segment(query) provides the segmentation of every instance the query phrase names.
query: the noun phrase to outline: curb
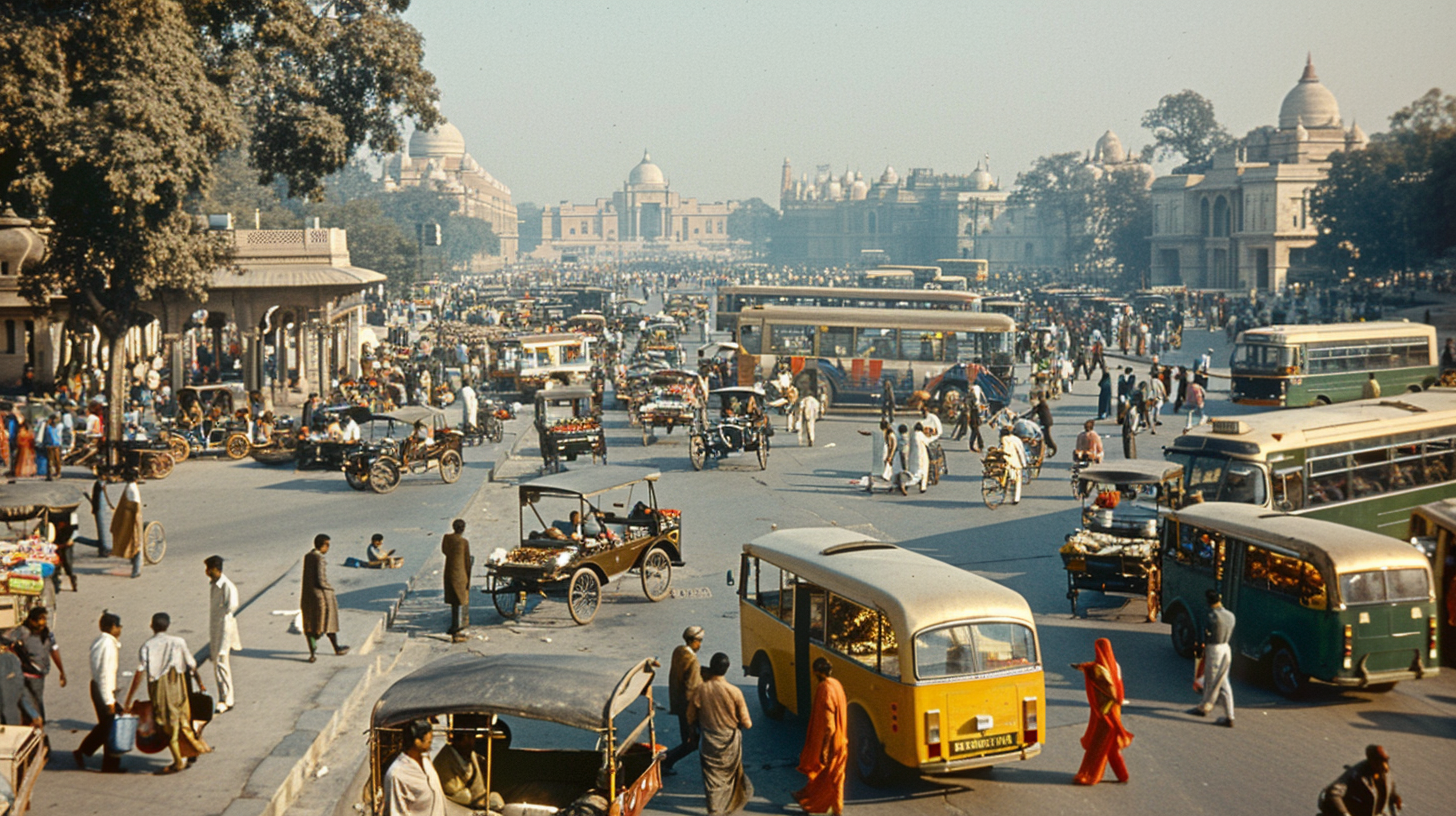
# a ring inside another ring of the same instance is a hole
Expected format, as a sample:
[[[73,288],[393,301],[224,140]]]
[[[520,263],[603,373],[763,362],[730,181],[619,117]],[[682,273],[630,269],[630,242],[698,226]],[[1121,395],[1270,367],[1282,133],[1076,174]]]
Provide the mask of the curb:
[[[303,711],[295,722],[295,726],[252,771],[239,796],[223,811],[223,816],[282,816],[298,798],[306,781],[324,755],[340,735],[340,728],[349,711],[358,705],[374,680],[392,670],[402,655],[405,641],[401,640],[392,656],[380,652],[367,666],[344,669],[336,673],[313,700],[314,707]],[[368,654],[385,641],[385,635],[393,624],[403,603],[432,564],[427,558],[387,610],[380,615],[359,648],[361,655]],[[464,505],[466,509],[474,505],[487,484],[494,483],[499,465],[492,462],[485,479]],[[530,431],[518,432],[504,456],[512,460]]]

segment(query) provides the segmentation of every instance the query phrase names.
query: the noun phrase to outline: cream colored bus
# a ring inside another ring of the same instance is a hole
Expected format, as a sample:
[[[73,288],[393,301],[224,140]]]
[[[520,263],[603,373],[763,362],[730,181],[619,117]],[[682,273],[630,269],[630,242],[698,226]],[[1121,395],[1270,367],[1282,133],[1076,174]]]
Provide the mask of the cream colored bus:
[[[759,701],[766,715],[776,720],[787,711],[803,714],[812,694],[810,666],[818,656],[828,659],[849,700],[851,763],[862,780],[882,784],[907,769],[923,774],[940,774],[1034,757],[1043,747],[1040,723],[1045,722],[1045,681],[1035,624],[1025,598],[1007,587],[929,557],[841,528],[804,528],[773,532],[744,544],[739,585],[742,660],[746,673],[757,678]]]

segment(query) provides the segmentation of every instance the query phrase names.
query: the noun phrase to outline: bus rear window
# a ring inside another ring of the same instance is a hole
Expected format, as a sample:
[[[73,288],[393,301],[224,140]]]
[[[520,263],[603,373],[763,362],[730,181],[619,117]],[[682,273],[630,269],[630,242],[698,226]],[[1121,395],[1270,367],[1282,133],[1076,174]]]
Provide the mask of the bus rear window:
[[[924,680],[1023,669],[1037,664],[1034,632],[1021,623],[958,624],[925,631],[915,637],[915,661],[917,679]]]
[[[1339,579],[1342,600],[1349,605],[1410,601],[1424,601],[1429,599],[1429,585],[1426,570],[1412,569],[1377,570],[1340,574]]]

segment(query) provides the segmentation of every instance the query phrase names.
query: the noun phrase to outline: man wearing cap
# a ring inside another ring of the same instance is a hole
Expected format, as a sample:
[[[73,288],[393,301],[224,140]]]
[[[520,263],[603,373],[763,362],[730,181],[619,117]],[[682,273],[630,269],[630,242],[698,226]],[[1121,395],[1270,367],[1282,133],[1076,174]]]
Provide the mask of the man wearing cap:
[[[1321,792],[1318,800],[1320,813],[1326,816],[1373,816],[1387,812],[1394,812],[1403,807],[1402,799],[1396,790],[1396,785],[1391,772],[1389,754],[1381,745],[1367,745],[1365,760],[1347,768],[1344,773]]]
[[[223,557],[214,555],[205,559],[205,573],[210,580],[209,629],[211,658],[214,665],[218,691],[218,703],[215,708],[215,713],[223,713],[235,706],[234,691],[230,667],[230,651],[242,649],[235,616],[240,606],[237,588],[232,581],[223,574]]]
[[[1209,610],[1200,643],[1204,651],[1204,683],[1203,698],[1200,704],[1188,712],[1197,716],[1206,716],[1220,698],[1224,706],[1226,716],[1217,722],[1221,725],[1233,728],[1235,715],[1233,695],[1229,678],[1232,659],[1230,641],[1235,625],[1235,615],[1221,604],[1221,594],[1210,588],[1205,594]]]
[[[687,628],[683,633],[684,644],[675,648],[671,658],[669,680],[670,713],[677,716],[680,729],[680,744],[669,751],[664,760],[664,771],[669,774],[676,773],[673,769],[675,763],[698,748],[698,730],[687,718],[688,703],[703,682],[701,669],[697,655],[703,643],[705,632],[702,627],[694,625]]]

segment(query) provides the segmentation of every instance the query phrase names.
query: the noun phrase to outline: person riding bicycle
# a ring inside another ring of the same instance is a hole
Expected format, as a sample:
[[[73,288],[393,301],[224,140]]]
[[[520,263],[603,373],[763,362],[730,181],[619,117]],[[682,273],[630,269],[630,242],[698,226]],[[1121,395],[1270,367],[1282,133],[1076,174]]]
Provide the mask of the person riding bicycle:
[[[1087,420],[1084,424],[1084,431],[1077,436],[1073,455],[1074,461],[1084,464],[1099,464],[1103,461],[1104,449],[1100,436],[1095,430],[1095,421]]]

